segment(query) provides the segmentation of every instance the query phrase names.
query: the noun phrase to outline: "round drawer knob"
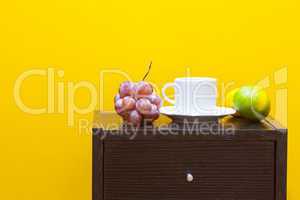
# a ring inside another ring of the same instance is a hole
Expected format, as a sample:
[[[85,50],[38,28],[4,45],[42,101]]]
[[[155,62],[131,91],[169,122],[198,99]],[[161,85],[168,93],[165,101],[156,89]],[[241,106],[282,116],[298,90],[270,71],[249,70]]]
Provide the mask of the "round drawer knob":
[[[186,178],[187,182],[192,182],[194,178],[192,174],[191,173],[187,173]]]

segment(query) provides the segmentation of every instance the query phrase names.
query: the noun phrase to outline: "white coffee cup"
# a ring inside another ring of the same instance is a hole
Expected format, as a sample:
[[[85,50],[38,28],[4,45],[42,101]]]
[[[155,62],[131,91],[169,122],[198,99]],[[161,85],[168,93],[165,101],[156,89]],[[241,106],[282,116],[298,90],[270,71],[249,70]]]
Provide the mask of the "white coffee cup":
[[[216,108],[217,90],[216,79],[212,78],[204,77],[183,77],[181,78],[176,78],[173,83],[168,83],[164,86],[162,90],[162,94],[165,100],[170,103],[174,105],[177,112],[189,114],[196,113],[208,113]],[[166,90],[170,87],[173,87],[175,90],[175,96],[174,100],[169,98],[166,94]]]

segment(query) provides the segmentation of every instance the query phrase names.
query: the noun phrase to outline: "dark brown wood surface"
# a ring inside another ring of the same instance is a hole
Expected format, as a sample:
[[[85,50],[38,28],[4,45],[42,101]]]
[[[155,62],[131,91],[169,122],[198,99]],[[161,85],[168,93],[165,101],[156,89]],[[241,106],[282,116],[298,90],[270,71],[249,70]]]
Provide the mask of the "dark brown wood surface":
[[[104,192],[103,194],[104,168],[104,149],[103,140],[102,140],[97,136],[99,135],[93,135],[93,152],[92,150],[93,156],[93,161],[92,168],[93,166],[92,172],[93,170],[93,176],[92,191],[93,189],[92,196],[93,200],[103,200]]]
[[[206,200],[225,199],[232,199],[247,200],[245,199],[269,200],[274,199],[274,175],[275,171],[274,158],[275,145],[272,141],[248,142],[216,141],[168,141],[167,140],[154,142],[148,141],[110,141],[105,144],[104,169],[104,199],[109,200],[149,200],[158,199],[171,200],[180,199],[195,200],[202,199]],[[191,173],[194,177],[193,182],[186,182],[186,173]]]
[[[224,118],[220,121],[221,128],[232,127],[236,130],[260,130],[258,131],[267,130],[277,130],[281,129],[285,130],[285,128],[280,126],[280,124],[275,121],[271,119],[264,120],[261,122],[255,122],[247,120],[242,118],[234,117],[229,116]],[[101,129],[105,131],[120,130],[122,126],[122,118],[116,114],[112,113],[102,113],[98,111],[95,111],[94,116],[93,126],[96,130],[100,130]],[[159,119],[155,121],[154,126],[154,128],[162,127],[163,128],[171,128],[166,126],[170,125],[171,120],[165,116],[161,115]],[[177,129],[182,129],[181,127],[177,127]],[[153,128],[147,127],[151,130]],[[217,127],[212,127],[215,128]]]
[[[189,134],[184,134],[185,128],[170,125],[170,121],[163,120],[152,126],[142,127],[136,130],[121,126],[121,120],[115,115],[103,115],[95,112],[95,124],[93,131],[93,200],[148,200],[153,199],[172,200],[179,199],[192,200],[196,199],[211,200],[230,200],[234,199],[241,200],[245,199],[250,200],[286,200],[287,146],[287,130],[272,119],[267,119],[260,123],[254,123],[238,118],[229,117],[220,121],[219,126],[215,126],[210,130],[222,132],[218,134],[204,133],[196,129]],[[186,172],[193,173],[194,181],[190,183],[186,182]],[[234,128],[234,134],[224,134],[224,130],[228,127]],[[165,134],[157,134],[158,130],[163,130]],[[132,133],[136,134],[134,138],[129,137]],[[161,128],[161,124],[168,124]]]

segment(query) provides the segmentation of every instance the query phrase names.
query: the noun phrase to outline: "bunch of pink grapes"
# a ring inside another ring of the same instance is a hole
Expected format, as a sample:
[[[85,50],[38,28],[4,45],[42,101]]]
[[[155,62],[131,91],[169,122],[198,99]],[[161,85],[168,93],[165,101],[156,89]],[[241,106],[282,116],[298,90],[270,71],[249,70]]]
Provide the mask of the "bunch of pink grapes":
[[[115,109],[118,114],[122,117],[124,121],[136,126],[140,126],[146,119],[148,122],[152,122],[159,117],[159,109],[162,104],[160,97],[153,92],[153,88],[151,84],[144,81],[141,81],[137,83],[129,82],[131,81],[126,81],[121,84],[119,89],[119,93],[115,97]]]

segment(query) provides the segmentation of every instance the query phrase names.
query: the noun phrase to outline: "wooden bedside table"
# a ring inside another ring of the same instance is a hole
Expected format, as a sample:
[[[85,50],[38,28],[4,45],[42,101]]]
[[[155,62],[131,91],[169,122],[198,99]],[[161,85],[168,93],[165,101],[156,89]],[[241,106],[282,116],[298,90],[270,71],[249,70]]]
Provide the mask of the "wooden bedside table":
[[[161,119],[153,127],[149,126],[136,130],[124,127],[117,129],[122,120],[115,114],[102,114],[95,111],[95,124],[93,130],[93,200],[219,200],[286,200],[287,145],[287,130],[271,119],[267,119],[260,123],[254,123],[238,118],[227,117],[218,124],[205,125],[167,126],[167,120]]]

